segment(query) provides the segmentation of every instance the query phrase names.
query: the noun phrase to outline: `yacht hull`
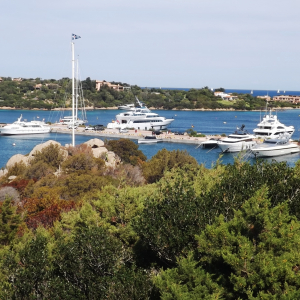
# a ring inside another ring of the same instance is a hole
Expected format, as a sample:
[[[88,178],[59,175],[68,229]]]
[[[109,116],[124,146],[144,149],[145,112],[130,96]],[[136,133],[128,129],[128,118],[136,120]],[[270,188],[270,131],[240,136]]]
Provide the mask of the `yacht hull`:
[[[291,154],[298,153],[300,152],[300,148],[296,145],[294,144],[287,144],[285,145],[280,145],[272,147],[258,147],[251,150],[251,151],[255,157],[271,157],[285,155]]]
[[[42,134],[49,133],[50,131],[50,129],[38,130],[40,131],[35,130],[31,131],[27,130],[9,130],[4,130],[0,128],[0,135],[23,135],[38,134]]]
[[[159,143],[164,141],[161,140],[155,140],[153,141],[141,139],[139,141],[138,139],[138,144],[154,144]]]
[[[253,141],[249,142],[242,142],[228,143],[224,142],[220,141],[222,142],[218,142],[218,146],[221,148],[222,152],[226,153],[230,153],[243,151],[248,150],[252,148],[256,145],[256,142]]]

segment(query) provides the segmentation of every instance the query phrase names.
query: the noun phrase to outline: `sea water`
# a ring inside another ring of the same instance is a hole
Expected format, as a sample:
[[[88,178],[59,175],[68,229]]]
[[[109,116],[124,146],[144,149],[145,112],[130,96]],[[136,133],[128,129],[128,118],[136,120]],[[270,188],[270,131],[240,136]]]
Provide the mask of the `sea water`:
[[[207,135],[225,134],[227,135],[233,132],[239,127],[244,124],[246,129],[250,132],[255,128],[262,118],[265,112],[251,111],[178,111],[156,110],[155,112],[168,118],[174,118],[174,121],[169,128],[172,131],[185,131],[190,128],[198,132]],[[16,136],[0,136],[0,167],[4,167],[9,158],[16,154],[27,154],[32,150],[35,145],[51,140],[55,140],[63,145],[71,143],[71,134],[47,133],[49,134]],[[221,152],[219,148],[211,149],[202,149],[196,144],[183,144],[162,142],[157,144],[140,144],[139,148],[146,156],[148,160],[160,150],[164,148],[170,151],[175,150],[185,150],[196,159],[198,163],[202,163],[209,168],[215,164],[219,158],[223,164],[232,163],[239,154],[223,154],[220,159]],[[40,120],[44,119],[53,123],[58,121],[62,114],[56,111],[28,110],[0,110],[0,123],[11,123],[15,121],[22,115],[23,119],[32,120]],[[93,110],[87,112],[88,124],[94,125],[99,124],[106,126],[110,122],[115,119],[115,115],[121,111],[116,110]],[[279,120],[286,125],[293,125],[295,128],[295,132],[292,138],[299,141],[299,130],[300,110],[295,109],[280,111],[277,114]],[[294,154],[274,158],[278,161],[287,161],[290,165],[294,165],[296,161],[300,158],[300,154]],[[76,144],[79,144],[95,137],[95,136],[76,135]],[[244,155],[244,159],[252,162],[255,160],[248,155]],[[65,112],[66,115],[72,112]]]

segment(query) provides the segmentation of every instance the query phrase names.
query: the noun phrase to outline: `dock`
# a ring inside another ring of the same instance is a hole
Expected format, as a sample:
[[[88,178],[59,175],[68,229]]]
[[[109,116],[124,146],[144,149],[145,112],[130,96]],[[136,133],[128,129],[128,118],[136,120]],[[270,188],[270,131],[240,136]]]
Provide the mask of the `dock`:
[[[142,138],[147,135],[152,135],[152,131],[138,130],[130,130],[126,133],[120,133],[118,129],[106,129],[102,131],[85,130],[85,127],[78,127],[75,131],[75,135],[83,135],[90,136],[94,138],[96,137],[101,138],[123,138],[135,140]],[[172,143],[193,144],[199,144],[204,141],[214,136],[198,137],[191,137],[185,133],[184,135],[176,135],[171,132],[163,132],[159,135],[157,135],[157,139],[161,139],[164,142]],[[66,125],[56,124],[51,124],[51,132],[53,133],[72,134],[72,129],[68,129]]]

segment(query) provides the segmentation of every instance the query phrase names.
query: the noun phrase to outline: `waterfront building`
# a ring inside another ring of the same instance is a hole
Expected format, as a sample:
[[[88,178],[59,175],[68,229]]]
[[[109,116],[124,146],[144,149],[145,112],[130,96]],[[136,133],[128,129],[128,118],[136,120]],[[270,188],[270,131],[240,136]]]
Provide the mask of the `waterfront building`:
[[[108,82],[104,80],[100,81],[101,80],[96,80],[96,90],[99,91],[100,91],[101,87],[105,86],[104,85],[108,86],[108,87],[118,91],[124,91],[126,89],[130,89],[130,87],[126,87],[122,86],[119,84],[113,84],[110,82]]]
[[[300,101],[300,96],[294,95],[277,95],[279,96],[274,96],[272,100],[273,101],[279,101],[293,103],[299,103]]]
[[[224,100],[230,100],[230,101],[234,100],[238,98],[237,96],[233,96],[232,93],[227,93],[229,94],[222,92],[214,92],[214,95],[217,97],[219,97],[223,99]]]
[[[257,98],[264,99],[267,101],[271,101],[271,97],[267,95],[263,96],[257,96]]]
[[[12,81],[21,82],[22,80],[22,78],[13,78]]]

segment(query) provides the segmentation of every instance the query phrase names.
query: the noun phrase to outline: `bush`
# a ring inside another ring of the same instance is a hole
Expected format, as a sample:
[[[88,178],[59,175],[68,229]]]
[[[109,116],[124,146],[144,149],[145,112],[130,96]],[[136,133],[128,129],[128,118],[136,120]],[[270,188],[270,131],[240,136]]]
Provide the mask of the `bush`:
[[[11,167],[8,169],[7,177],[12,176],[19,176],[23,175],[26,169],[26,166],[24,162],[22,161],[17,163],[16,163]]]
[[[25,176],[28,178],[32,179],[36,179],[38,180],[48,175],[53,173],[56,170],[51,166],[49,165],[45,162],[41,160],[40,160],[36,162],[26,169]]]
[[[162,149],[147,162],[142,165],[143,174],[148,183],[153,183],[159,180],[163,177],[164,172],[173,168],[178,167],[182,167],[187,164],[194,165],[198,165],[196,159],[189,155],[187,151],[183,151],[177,150],[169,151],[165,149]]]
[[[128,139],[120,139],[118,140],[112,140],[106,141],[106,146],[109,151],[113,151],[115,154],[119,156],[121,160],[125,163],[130,163],[128,164],[136,165],[140,162],[146,161],[146,157],[142,152],[141,150],[138,150],[138,145]]]
[[[34,155],[34,157],[31,162],[32,165],[40,161],[41,161],[54,168],[57,169],[64,159],[64,157],[59,145],[50,143],[50,145],[44,148],[40,151],[37,151]]]

